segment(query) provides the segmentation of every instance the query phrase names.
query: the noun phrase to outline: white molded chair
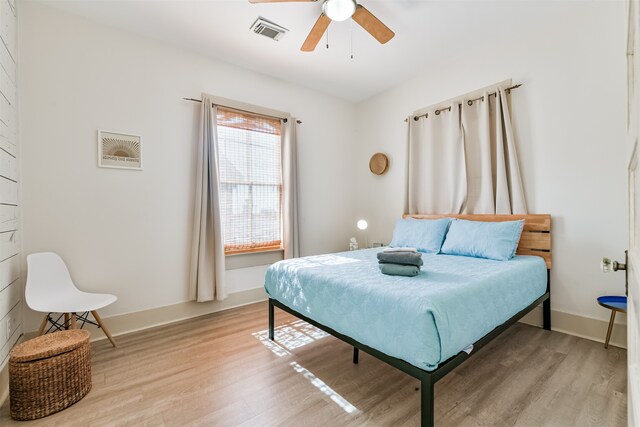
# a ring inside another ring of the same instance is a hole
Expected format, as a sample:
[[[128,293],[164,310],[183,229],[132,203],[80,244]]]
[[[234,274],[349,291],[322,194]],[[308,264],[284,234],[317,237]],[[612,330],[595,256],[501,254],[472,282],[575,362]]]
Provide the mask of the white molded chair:
[[[90,311],[98,324],[115,348],[115,341],[97,313],[98,309],[108,306],[117,300],[116,296],[108,294],[89,293],[81,291],[74,285],[69,272],[63,260],[57,254],[49,252],[31,254],[27,256],[27,264],[28,268],[25,295],[27,306],[36,311],[47,313],[41,324],[39,335],[43,335],[49,320],[57,327],[57,322],[50,317],[50,313],[63,313],[65,317],[64,328],[77,329],[76,316],[87,322],[86,317]]]

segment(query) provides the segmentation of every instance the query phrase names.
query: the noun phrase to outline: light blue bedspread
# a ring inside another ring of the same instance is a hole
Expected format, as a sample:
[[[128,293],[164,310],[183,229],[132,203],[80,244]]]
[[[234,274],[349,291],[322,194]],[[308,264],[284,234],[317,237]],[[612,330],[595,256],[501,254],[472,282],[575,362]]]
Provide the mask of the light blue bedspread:
[[[424,264],[419,275],[414,277],[387,276],[380,273],[376,254],[381,248],[285,260],[274,264],[267,270],[264,287],[270,296],[296,311],[364,344],[426,370],[433,370],[441,363],[476,341],[529,305],[546,292],[546,265],[541,257],[517,256],[507,262],[458,256],[423,254]]]

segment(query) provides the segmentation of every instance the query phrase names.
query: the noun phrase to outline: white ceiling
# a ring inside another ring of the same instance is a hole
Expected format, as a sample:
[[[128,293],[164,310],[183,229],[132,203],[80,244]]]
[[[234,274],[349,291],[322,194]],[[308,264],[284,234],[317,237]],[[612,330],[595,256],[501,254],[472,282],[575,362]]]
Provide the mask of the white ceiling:
[[[459,55],[509,34],[512,29],[536,31],[551,1],[498,1],[478,0],[460,1],[360,0],[364,5],[397,34],[387,45],[380,45],[357,24],[353,23],[354,59],[350,59],[350,21],[332,23],[329,29],[330,49],[325,48],[324,38],[313,53],[301,52],[299,48],[321,12],[321,2],[251,4],[246,0],[40,0],[46,5],[181,47],[256,71],[328,93],[350,101],[360,101],[392,87],[449,57]],[[253,33],[249,27],[259,15],[291,30],[278,42]]]

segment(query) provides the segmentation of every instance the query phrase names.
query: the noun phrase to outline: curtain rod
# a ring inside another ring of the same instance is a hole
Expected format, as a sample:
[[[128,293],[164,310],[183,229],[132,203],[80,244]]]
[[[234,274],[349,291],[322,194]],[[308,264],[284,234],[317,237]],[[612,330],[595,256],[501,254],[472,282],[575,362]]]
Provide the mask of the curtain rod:
[[[475,100],[476,101],[480,100],[484,101],[484,95],[474,99],[467,100],[467,105],[471,106]],[[510,94],[511,90],[516,89],[522,86],[522,84],[518,84],[505,89],[506,94]],[[448,107],[439,109],[436,109],[434,113],[437,115],[444,111],[451,111],[451,106]],[[418,115],[413,117],[414,121],[418,121],[422,117],[428,118],[429,113],[424,113],[426,114]],[[496,96],[496,92],[491,92],[487,97]],[[409,119],[408,117],[403,120],[407,123]],[[459,103],[457,104],[461,106],[463,104]]]
[[[289,119],[280,117],[272,116],[264,114],[257,113],[232,107],[226,107],[228,106],[219,105],[222,107],[232,109],[238,111],[256,115],[281,120],[282,120],[285,124],[288,120]],[[201,103],[203,101],[198,99],[182,97],[184,98],[181,99],[189,101],[197,102]],[[296,120],[297,124],[302,124],[302,120]],[[212,105],[216,105],[214,104],[212,103]]]

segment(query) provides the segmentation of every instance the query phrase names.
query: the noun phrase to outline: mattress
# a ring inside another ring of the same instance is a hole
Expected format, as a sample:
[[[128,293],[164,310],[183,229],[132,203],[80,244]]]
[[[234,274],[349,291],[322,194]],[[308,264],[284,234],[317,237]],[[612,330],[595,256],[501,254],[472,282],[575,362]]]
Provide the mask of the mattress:
[[[380,273],[376,255],[382,248],[369,249],[285,260],[271,265],[265,275],[265,289],[269,296],[299,313],[373,348],[425,370],[434,370],[442,362],[455,355],[528,306],[546,292],[547,272],[544,259],[532,256],[517,256],[507,262],[459,256],[423,254],[424,264],[419,275],[414,277],[387,276]]]

